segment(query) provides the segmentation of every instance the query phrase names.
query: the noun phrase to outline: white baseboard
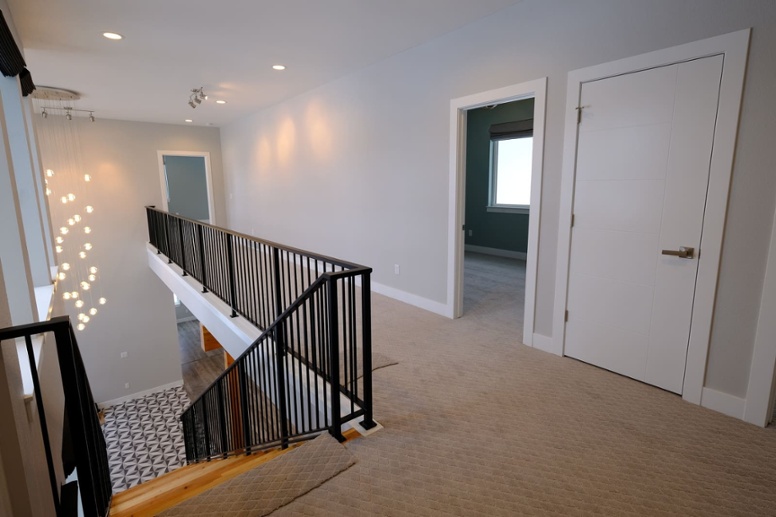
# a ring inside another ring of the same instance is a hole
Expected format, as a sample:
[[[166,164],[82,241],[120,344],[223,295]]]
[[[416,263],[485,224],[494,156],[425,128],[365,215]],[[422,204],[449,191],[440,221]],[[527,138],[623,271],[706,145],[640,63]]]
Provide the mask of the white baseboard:
[[[523,252],[512,251],[466,244],[463,248],[467,251],[496,256],[526,260],[527,254]]]
[[[739,419],[743,419],[746,404],[746,400],[732,395],[715,390],[710,388],[704,387],[702,393],[701,406],[724,414]]]
[[[552,337],[534,333],[532,346],[537,349],[556,355],[562,355],[562,350],[558,350],[556,346]]]
[[[384,295],[434,313],[447,317],[452,318],[452,310],[448,305],[441,303],[388,286],[374,282],[371,282],[371,290],[376,293]]]
[[[112,400],[97,403],[97,406],[102,409],[146,396],[155,393],[167,390],[173,388],[183,386],[183,380],[179,380],[174,382],[139,392]]]

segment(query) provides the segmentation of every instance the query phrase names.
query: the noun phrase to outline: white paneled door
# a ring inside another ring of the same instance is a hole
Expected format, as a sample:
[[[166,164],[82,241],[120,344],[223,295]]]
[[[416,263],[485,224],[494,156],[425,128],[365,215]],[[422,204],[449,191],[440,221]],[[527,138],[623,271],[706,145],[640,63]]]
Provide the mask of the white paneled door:
[[[580,92],[581,115],[578,134],[568,291],[565,354],[680,394],[682,389],[702,237],[702,230],[723,62],[720,55],[583,83]]]

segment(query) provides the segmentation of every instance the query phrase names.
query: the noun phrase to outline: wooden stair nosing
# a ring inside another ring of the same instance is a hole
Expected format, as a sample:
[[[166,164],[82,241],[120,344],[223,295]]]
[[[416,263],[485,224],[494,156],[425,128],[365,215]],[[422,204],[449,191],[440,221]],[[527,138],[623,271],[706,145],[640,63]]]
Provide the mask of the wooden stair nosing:
[[[300,442],[291,445],[286,449],[274,449],[256,452],[250,455],[233,456],[225,459],[220,459],[185,466],[113,496],[110,513],[111,517],[130,517],[151,516],[163,511],[241,474],[257,467],[305,443]],[[362,436],[354,428],[343,433],[347,442]]]
[[[139,491],[124,497],[122,492],[116,496],[111,507],[111,517],[154,515],[183,501],[263,464],[291,450],[300,444],[295,444],[284,450],[280,449],[272,450],[260,455],[242,456],[232,459],[210,461],[211,466],[206,464],[203,469],[191,469],[177,477],[173,475],[181,469],[147,482],[140,486],[149,485],[145,491]],[[200,463],[188,467],[200,467]]]

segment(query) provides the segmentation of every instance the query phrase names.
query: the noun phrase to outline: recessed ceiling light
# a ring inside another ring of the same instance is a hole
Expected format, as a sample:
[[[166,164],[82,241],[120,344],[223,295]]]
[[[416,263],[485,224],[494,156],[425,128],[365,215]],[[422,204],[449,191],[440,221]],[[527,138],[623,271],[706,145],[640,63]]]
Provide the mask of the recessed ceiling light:
[[[273,68],[275,70],[284,70],[287,68],[283,65],[273,65],[272,69]]]
[[[103,35],[105,38],[113,40],[119,40],[123,39],[123,36],[117,33],[109,32],[104,32]]]
[[[190,123],[194,122],[193,121],[192,119],[185,119],[185,122]]]
[[[219,104],[225,104],[228,102],[224,100],[216,100],[216,103]]]

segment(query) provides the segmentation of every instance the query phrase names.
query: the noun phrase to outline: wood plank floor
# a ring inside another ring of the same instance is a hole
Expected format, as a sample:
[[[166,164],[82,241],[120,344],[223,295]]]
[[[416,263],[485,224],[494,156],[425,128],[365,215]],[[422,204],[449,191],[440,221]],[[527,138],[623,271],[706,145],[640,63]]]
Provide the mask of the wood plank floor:
[[[178,334],[182,367],[182,373],[184,384],[184,388],[192,401],[196,400],[204,391],[224,370],[224,353],[223,349],[206,352],[202,351],[200,333],[200,325],[197,320],[178,323]]]

